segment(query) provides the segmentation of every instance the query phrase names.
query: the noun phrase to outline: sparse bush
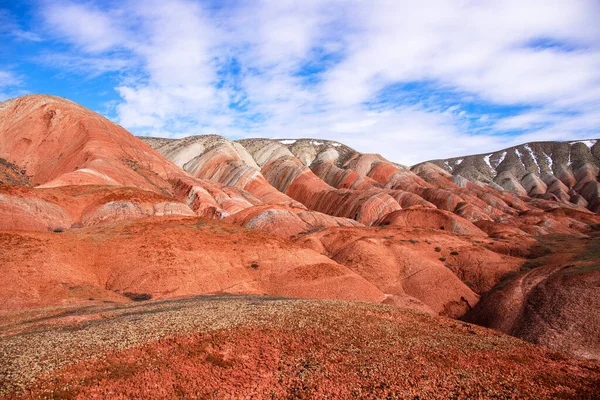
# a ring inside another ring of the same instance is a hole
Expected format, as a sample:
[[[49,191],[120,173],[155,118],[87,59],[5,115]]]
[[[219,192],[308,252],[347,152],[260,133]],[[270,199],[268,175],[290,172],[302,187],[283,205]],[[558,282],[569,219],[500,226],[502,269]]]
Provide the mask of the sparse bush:
[[[148,293],[138,293],[127,292],[123,293],[123,295],[128,298],[134,301],[146,301],[151,299],[152,295]]]
[[[313,227],[305,231],[299,232],[298,235],[305,235],[321,231],[325,229],[325,227],[321,226],[315,226],[317,227]]]
[[[259,268],[259,264],[255,262],[250,265],[252,267],[250,268],[257,269]]]
[[[456,256],[460,254],[456,251],[452,251],[450,254],[454,256]]]
[[[435,247],[434,251],[437,252],[441,252],[442,249],[439,247]]]
[[[64,232],[64,229],[60,227],[58,227],[54,229],[53,232],[57,233],[61,233]]]
[[[441,258],[440,256],[439,261],[444,262],[446,261],[446,258],[442,257]]]
[[[216,366],[223,368],[229,368],[233,366],[233,362],[229,360],[225,360],[221,354],[215,353],[209,353],[206,358],[206,361]]]

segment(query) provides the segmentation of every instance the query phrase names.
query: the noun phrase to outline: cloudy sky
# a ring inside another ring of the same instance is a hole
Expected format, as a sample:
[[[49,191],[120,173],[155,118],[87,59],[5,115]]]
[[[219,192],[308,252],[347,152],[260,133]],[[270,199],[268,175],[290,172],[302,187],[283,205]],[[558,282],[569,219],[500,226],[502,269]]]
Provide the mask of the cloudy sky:
[[[234,139],[246,137],[296,138],[309,137],[337,140],[362,151],[379,153],[394,161],[409,164],[424,160],[485,152],[532,140],[559,140],[600,138],[600,0],[565,0],[297,0],[57,1],[0,0],[0,100],[28,93],[46,93],[67,97],[104,115],[138,135],[174,137],[214,133]]]

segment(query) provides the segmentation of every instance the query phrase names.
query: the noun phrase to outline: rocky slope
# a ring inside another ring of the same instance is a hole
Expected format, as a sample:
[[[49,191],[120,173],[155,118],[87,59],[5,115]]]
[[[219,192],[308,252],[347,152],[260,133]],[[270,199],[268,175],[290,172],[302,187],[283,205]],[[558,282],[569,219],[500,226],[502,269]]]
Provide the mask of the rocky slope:
[[[529,341],[572,354],[578,357],[600,361],[600,295],[600,233],[596,233],[584,238],[568,236],[548,236],[540,238],[538,246],[541,256],[526,263],[519,270],[506,275],[498,285],[484,295],[481,302],[466,316],[467,320],[517,336]]]
[[[464,178],[485,183],[527,196],[545,199],[549,199],[567,204],[576,204],[587,208],[593,212],[600,212],[600,184],[598,180],[600,169],[600,140],[593,139],[570,142],[533,142],[490,153],[443,160],[429,161],[450,172],[457,179]]]
[[[26,308],[70,304],[131,301],[125,294],[156,299],[216,293],[243,293],[369,301],[389,304],[430,314],[463,318],[585,358],[598,359],[598,352],[589,340],[578,340],[567,347],[567,336],[589,337],[588,329],[574,323],[576,318],[597,321],[598,300],[592,289],[600,273],[594,266],[600,256],[587,255],[589,264],[578,264],[578,258],[547,261],[547,254],[540,253],[540,241],[566,237],[577,243],[593,239],[600,229],[600,216],[597,211],[599,145],[587,143],[534,145],[484,156],[465,157],[461,163],[429,162],[409,168],[389,161],[378,155],[360,153],[338,142],[311,139],[246,139],[235,142],[215,135],[179,139],[137,138],[107,119],[68,100],[50,96],[32,95],[0,103],[0,270],[8,278],[0,281],[0,310],[7,313]],[[569,273],[567,280],[559,271],[580,265],[585,273]],[[528,265],[552,262],[552,267],[530,271]],[[571,293],[585,291],[585,302],[576,303]],[[560,293],[568,307],[561,308],[551,293]]]
[[[431,227],[442,217],[433,208],[453,213],[444,217],[448,221],[443,228],[456,226],[456,232],[469,222],[477,224],[485,231],[494,232],[498,224],[536,235],[549,233],[546,210],[558,208],[572,209],[586,212],[594,200],[588,194],[593,193],[596,180],[589,180],[593,173],[589,166],[579,168],[581,179],[574,189],[586,194],[592,201],[563,201],[556,197],[503,188],[491,181],[487,182],[460,175],[455,176],[434,163],[423,163],[410,169],[388,161],[378,155],[362,154],[340,143],[308,139],[291,140],[249,139],[232,142],[217,136],[173,140],[141,138],[190,173],[232,185],[231,176],[239,177],[242,171],[250,170],[263,187],[265,182],[308,208],[333,216],[349,218],[367,225],[376,225],[390,222],[390,213],[416,206],[429,209],[421,212],[425,218],[414,218],[412,223]],[[552,221],[560,231],[578,230],[576,221]],[[534,215],[539,210],[545,216],[533,223],[533,217],[523,224],[519,217],[524,211]],[[212,165],[210,160],[219,160]],[[248,187],[244,180],[243,187]]]

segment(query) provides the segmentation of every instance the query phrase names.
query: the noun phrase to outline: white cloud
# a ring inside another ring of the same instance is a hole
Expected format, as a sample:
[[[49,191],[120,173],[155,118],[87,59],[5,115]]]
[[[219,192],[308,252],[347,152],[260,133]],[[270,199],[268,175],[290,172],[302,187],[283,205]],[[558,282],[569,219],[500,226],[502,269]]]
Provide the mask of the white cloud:
[[[27,92],[19,88],[23,83],[21,78],[10,71],[0,70],[0,101],[26,94]]]
[[[29,31],[25,31],[20,29],[15,29],[10,32],[12,36],[18,40],[25,41],[40,42],[43,40],[42,39],[37,33]]]
[[[459,2],[437,1],[419,2],[409,1],[397,2],[356,2],[358,18],[353,21],[359,32],[356,42],[349,46],[347,58],[329,73],[327,93],[334,102],[354,103],[366,100],[386,84],[401,81],[435,80],[458,89],[478,94],[484,99],[501,103],[540,102],[545,103],[576,95],[600,79],[600,53],[597,47],[600,36],[596,21],[600,15],[600,6],[592,1],[529,1]],[[526,43],[539,38],[550,38],[584,46],[597,46],[584,52],[563,52],[556,49],[539,50],[525,47]]]
[[[122,27],[126,20],[120,11],[107,12],[87,4],[64,1],[65,2],[48,2],[43,9],[45,21],[54,34],[78,46],[84,50],[94,53],[102,52],[124,44],[128,39],[127,31]]]
[[[116,61],[111,68],[130,72],[116,89],[122,100],[115,108],[119,123],[136,132],[177,136],[196,133],[219,133],[230,136],[320,137],[354,145],[358,150],[376,152],[403,163],[488,151],[532,139],[567,139],[599,135],[600,73],[600,3],[594,0],[562,0],[428,1],[298,0],[226,2],[227,7],[207,1],[178,0],[169,2],[132,0],[100,7],[97,3],[47,3],[43,10],[47,29],[56,36],[74,45],[81,60],[70,67],[97,73],[111,69],[110,58]],[[390,84],[430,81],[433,87],[458,93],[451,102],[421,100],[391,104],[375,109],[365,104]],[[519,115],[478,114],[458,104],[464,100],[495,105],[523,105],[530,109]],[[316,80],[309,82],[298,72],[308,65],[323,71]],[[519,135],[501,135],[510,129],[524,132]],[[553,46],[530,46],[536,42],[557,43]]]
[[[7,71],[0,70],[0,88],[10,86],[15,86],[20,84],[21,80],[11,72]]]
[[[90,78],[93,78],[108,72],[124,71],[135,67],[135,62],[131,59],[112,56],[86,56],[84,57],[71,54],[57,53],[46,53],[36,57],[36,61],[45,65],[85,75]]]

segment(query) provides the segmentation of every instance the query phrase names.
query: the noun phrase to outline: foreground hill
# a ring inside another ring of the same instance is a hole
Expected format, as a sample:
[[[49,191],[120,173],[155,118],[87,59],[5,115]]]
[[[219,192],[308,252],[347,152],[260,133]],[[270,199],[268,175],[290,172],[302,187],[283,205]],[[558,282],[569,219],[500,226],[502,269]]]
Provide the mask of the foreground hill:
[[[162,220],[146,219],[58,232],[0,231],[0,244],[3,249],[0,260],[4,280],[0,284],[0,311],[5,311],[58,304],[96,303],[102,301],[124,302],[137,296],[163,298],[212,293],[237,293],[266,294],[305,298],[335,298],[379,302],[384,300],[385,294],[352,270],[310,249],[258,231],[252,231],[198,218],[171,218]]]
[[[81,308],[58,308],[24,312],[9,321],[0,324],[0,394],[14,398],[102,398],[119,396],[132,398],[182,398],[498,398],[538,399],[543,398],[594,398],[600,388],[600,367],[596,364],[572,360],[562,355],[486,329],[449,319],[428,316],[387,306],[335,301],[303,301],[264,297],[230,297],[216,296],[119,306],[109,305]]]

